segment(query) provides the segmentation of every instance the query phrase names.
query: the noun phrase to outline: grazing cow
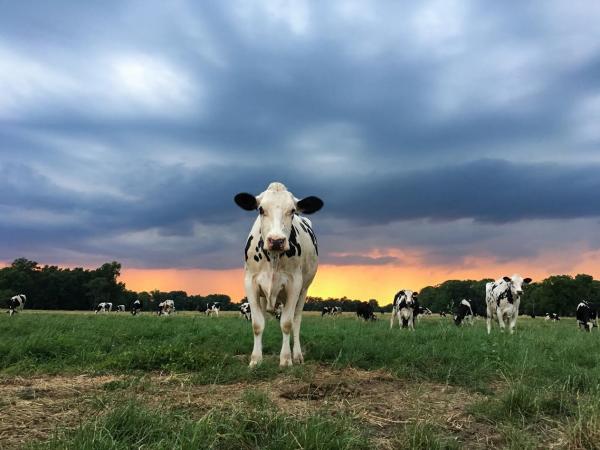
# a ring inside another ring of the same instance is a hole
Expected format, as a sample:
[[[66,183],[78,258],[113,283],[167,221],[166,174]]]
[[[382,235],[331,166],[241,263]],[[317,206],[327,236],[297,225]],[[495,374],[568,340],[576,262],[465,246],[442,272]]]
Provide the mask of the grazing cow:
[[[318,249],[317,240],[310,221],[299,214],[313,214],[322,208],[324,202],[316,197],[307,197],[301,200],[294,197],[283,184],[275,182],[269,185],[266,191],[257,196],[246,193],[237,194],[234,200],[237,205],[248,211],[258,210],[259,214],[247,239],[244,252],[245,260],[245,286],[246,296],[251,306],[254,337],[254,346],[250,361],[250,367],[254,367],[262,361],[262,336],[265,324],[265,312],[274,312],[277,302],[282,304],[280,326],[282,333],[282,345],[280,355],[280,366],[291,366],[293,362],[302,363],[303,359],[300,343],[300,332],[302,313],[308,289],[316,274],[318,263]],[[290,336],[293,332],[293,353],[290,348]]]
[[[392,315],[390,323],[390,328],[393,328],[395,318],[397,317],[399,326],[402,324],[402,328],[409,328],[414,331],[414,323],[420,311],[420,306],[417,299],[418,297],[418,293],[411,290],[401,290],[394,296]]]
[[[578,326],[587,331],[591,332],[595,322],[596,328],[598,325],[598,312],[596,308],[589,302],[584,300],[578,304],[576,311],[576,317]]]
[[[445,311],[442,311],[439,313],[440,317],[446,317],[446,315],[447,315]]]
[[[372,305],[366,302],[362,302],[358,304],[356,312],[357,317],[360,318],[364,319],[366,321],[370,321],[368,320],[375,321],[376,317],[374,313],[374,309]]]
[[[140,313],[142,309],[142,304],[140,300],[138,299],[136,299],[133,303],[131,307],[131,314],[135,316],[136,315]]]
[[[126,310],[125,305],[121,304],[122,305],[117,305],[116,309],[114,310],[117,312],[125,312]]]
[[[159,316],[164,315],[168,316],[172,313],[175,313],[175,308],[174,301],[169,299],[166,300],[158,304],[158,314]]]
[[[15,314],[15,313],[20,312],[23,310],[26,300],[26,295],[24,294],[19,294],[10,298],[8,302],[9,310],[8,312],[10,317],[11,316]]]
[[[241,315],[247,320],[251,320],[251,311],[249,302],[244,302],[239,307]]]
[[[520,276],[515,274],[510,278],[506,276],[495,281],[486,283],[487,324],[487,333],[491,334],[492,318],[496,316],[501,330],[502,332],[508,324],[510,333],[512,334],[518,317],[520,301],[523,291],[523,287],[532,281],[530,277],[524,279]]]
[[[546,313],[545,318],[546,321],[551,320],[555,322],[560,321],[560,318],[558,314],[556,313]]]
[[[324,306],[322,309],[322,317],[326,315],[335,316],[333,317],[340,315],[342,312],[342,307],[338,306]]]
[[[99,312],[108,312],[112,311],[113,304],[109,302],[102,302],[98,304],[95,311],[96,315]]]
[[[469,323],[473,326],[474,320],[474,316],[473,311],[471,305],[469,301],[465,299],[461,300],[461,301],[456,309],[454,317],[454,321],[457,326],[460,326],[462,322]]]
[[[218,317],[220,310],[221,307],[219,302],[213,302],[215,303],[208,304],[206,309],[205,312],[206,315],[212,317],[214,314]]]

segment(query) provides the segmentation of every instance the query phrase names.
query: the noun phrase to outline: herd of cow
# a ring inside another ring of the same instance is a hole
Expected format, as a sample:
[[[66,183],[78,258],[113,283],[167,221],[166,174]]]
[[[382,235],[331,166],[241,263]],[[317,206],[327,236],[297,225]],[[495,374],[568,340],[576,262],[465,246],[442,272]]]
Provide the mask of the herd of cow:
[[[250,360],[250,368],[262,362],[262,336],[265,325],[265,313],[270,313],[278,317],[282,334],[282,345],[280,355],[280,366],[287,366],[304,361],[300,343],[300,330],[303,310],[308,289],[316,275],[318,263],[318,243],[310,220],[302,215],[315,213],[323,207],[323,201],[317,197],[311,196],[299,200],[282,184],[274,181],[264,192],[256,196],[248,193],[237,194],[234,198],[235,203],[244,210],[258,212],[244,248],[245,269],[244,284],[247,301],[239,307],[242,316],[253,323],[254,344]],[[492,320],[497,320],[501,330],[507,329],[513,334],[519,312],[519,307],[524,287],[532,280],[514,274],[486,284],[487,332],[491,332]],[[432,312],[419,305],[417,292],[410,290],[400,290],[394,297],[390,328],[396,320],[400,326],[413,329],[418,316]],[[597,326],[598,316],[597,308],[589,302],[581,301],[575,310],[578,326],[588,331]],[[463,298],[454,311],[454,324],[472,323],[474,315],[469,301]],[[356,312],[357,316],[366,320],[376,320],[373,306],[366,302],[360,304]],[[12,298],[9,304],[11,315],[23,309],[27,297],[21,294]],[[174,300],[159,302],[157,311],[159,315],[169,315],[175,312]],[[329,306],[323,309],[322,316],[328,315],[335,316],[341,314],[341,307]],[[219,315],[220,306],[215,302],[204,311],[208,315]],[[113,304],[105,302],[98,305],[95,313],[111,311]],[[141,311],[141,304],[138,299],[131,307],[131,313],[135,315]],[[548,313],[547,319],[559,320],[559,316]],[[116,311],[125,311],[125,305],[117,305]],[[289,345],[293,334],[293,350]]]

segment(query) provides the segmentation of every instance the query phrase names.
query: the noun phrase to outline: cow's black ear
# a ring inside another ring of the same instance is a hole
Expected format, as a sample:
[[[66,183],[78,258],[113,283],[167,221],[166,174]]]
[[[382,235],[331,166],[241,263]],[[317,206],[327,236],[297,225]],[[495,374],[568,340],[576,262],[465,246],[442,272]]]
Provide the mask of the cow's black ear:
[[[256,210],[258,206],[258,204],[255,196],[251,194],[247,193],[238,193],[234,198],[235,203],[240,207],[245,210],[249,211]]]
[[[297,207],[298,211],[304,214],[310,214],[314,213],[318,211],[322,208],[324,203],[320,198],[313,196],[309,196],[297,202]]]
[[[524,284],[528,284],[531,283],[532,279],[528,277],[524,279],[523,282]]]
[[[504,281],[508,282],[512,281],[510,277],[504,276],[503,279]]]

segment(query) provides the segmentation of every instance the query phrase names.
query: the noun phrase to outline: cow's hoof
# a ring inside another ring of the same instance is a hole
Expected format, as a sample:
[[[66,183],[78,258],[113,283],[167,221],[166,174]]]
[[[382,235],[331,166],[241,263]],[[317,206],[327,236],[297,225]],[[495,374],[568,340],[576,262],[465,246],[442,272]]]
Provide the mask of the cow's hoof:
[[[262,361],[262,357],[258,357],[252,356],[248,367],[253,368],[260,364]]]
[[[301,364],[304,363],[304,359],[302,353],[297,353],[299,354],[294,354],[293,358],[293,362],[297,364]]]
[[[280,367],[285,367],[292,366],[293,364],[292,360],[291,355],[288,354],[288,355],[280,357]]]

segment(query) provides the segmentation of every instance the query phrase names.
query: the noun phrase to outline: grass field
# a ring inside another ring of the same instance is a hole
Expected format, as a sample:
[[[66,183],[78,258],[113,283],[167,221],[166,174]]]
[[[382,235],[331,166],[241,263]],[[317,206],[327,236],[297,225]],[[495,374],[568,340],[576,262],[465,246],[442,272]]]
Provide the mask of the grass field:
[[[265,362],[254,371],[246,368],[253,341],[250,324],[233,313],[215,319],[189,313],[163,318],[148,314],[136,317],[127,314],[53,313],[27,311],[14,317],[0,316],[0,448],[22,448],[125,449],[216,448],[238,449],[335,448],[353,449],[536,448],[600,449],[600,334],[577,332],[573,318],[555,324],[539,319],[520,318],[515,336],[485,333],[484,321],[459,329],[449,319],[423,318],[415,332],[390,328],[387,319],[374,323],[359,322],[349,314],[336,319],[307,314],[303,323],[302,338],[306,364],[286,369],[277,367],[281,338],[278,323],[270,319],[264,337]]]

